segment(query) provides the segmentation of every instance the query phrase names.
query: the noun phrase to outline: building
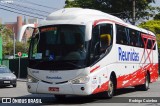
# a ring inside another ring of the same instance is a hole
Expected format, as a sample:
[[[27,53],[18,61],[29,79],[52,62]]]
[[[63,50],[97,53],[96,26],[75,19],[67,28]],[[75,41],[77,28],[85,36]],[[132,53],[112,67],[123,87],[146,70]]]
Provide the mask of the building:
[[[18,34],[20,30],[21,27],[26,24],[37,24],[38,23],[38,19],[30,19],[26,20],[26,18],[23,20],[22,16],[18,16],[17,18],[17,22],[8,22],[4,23],[5,26],[10,29],[15,33],[15,37],[16,41],[18,38]],[[24,36],[23,35],[22,41],[26,42],[31,35],[32,34],[28,31],[27,30]]]
[[[25,24],[22,19],[22,16],[18,16],[17,18],[17,22],[8,22],[4,23],[5,26],[10,29],[15,33],[15,38],[17,39],[18,32],[23,25]]]

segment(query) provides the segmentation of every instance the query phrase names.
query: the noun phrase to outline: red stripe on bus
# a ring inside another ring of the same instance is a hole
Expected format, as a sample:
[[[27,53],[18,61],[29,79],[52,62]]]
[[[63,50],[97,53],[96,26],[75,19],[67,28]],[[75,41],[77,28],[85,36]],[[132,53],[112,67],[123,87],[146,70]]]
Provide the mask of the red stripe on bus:
[[[100,66],[98,66],[94,68],[89,72],[91,73],[97,70]]]
[[[107,21],[115,23],[123,26],[128,26],[119,22],[114,21],[109,19],[98,19],[100,20],[95,20],[93,25],[95,26],[100,22]]]
[[[150,75],[150,82],[154,82],[158,80],[159,75],[158,70],[158,63],[156,64],[149,64],[144,67],[141,68],[130,74],[119,76],[117,79],[117,89],[126,87],[140,85],[145,83],[145,77],[146,71],[149,71]],[[109,81],[105,81],[104,83],[93,90],[92,94],[94,94],[102,92],[107,91],[109,87],[108,86]]]
[[[149,62],[152,63],[153,63],[153,57],[152,60],[151,60],[150,56],[153,51],[154,47],[156,43],[156,37],[148,34],[141,34],[142,40],[144,44],[144,49],[141,60],[142,63],[142,60],[145,54],[146,51],[147,55],[147,59],[146,57],[145,60],[143,63],[144,65],[149,58]],[[152,46],[151,49],[147,49],[148,41],[149,39],[154,41],[154,44],[152,41],[152,45],[150,46]],[[144,40],[145,39],[147,40]]]
[[[119,76],[117,79],[117,89],[120,88],[122,88],[130,86],[140,85],[145,83],[145,75],[147,71],[149,71],[150,77],[150,82],[156,82],[154,81],[158,80],[158,75],[159,77],[158,72],[158,64],[149,64],[145,66],[144,67],[139,69],[132,73],[127,75]]]
[[[145,34],[141,34],[141,37],[144,38],[154,40],[156,40],[156,37],[151,35]]]

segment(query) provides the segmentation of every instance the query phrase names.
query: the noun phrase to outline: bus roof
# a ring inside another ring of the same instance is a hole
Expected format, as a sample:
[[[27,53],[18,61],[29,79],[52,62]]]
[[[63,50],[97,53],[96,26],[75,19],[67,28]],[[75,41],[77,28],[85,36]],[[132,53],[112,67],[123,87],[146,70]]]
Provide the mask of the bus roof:
[[[59,10],[52,13],[45,19],[47,20],[43,20],[40,25],[40,26],[54,24],[85,24],[89,22],[92,22],[99,19],[110,19],[115,20],[119,22],[124,23],[124,21],[119,18],[116,17],[111,15],[97,10],[91,9],[74,8],[73,8],[66,8]]]
[[[148,34],[155,36],[152,32],[138,27],[127,23],[125,22],[121,19],[112,15],[102,12],[98,10],[90,9],[74,8],[63,8],[65,9],[61,9],[50,14],[49,15],[47,18],[40,23],[40,26],[43,26],[57,24],[72,24],[85,25],[89,22],[95,23],[94,22],[96,21],[94,20],[106,19],[111,21],[112,22],[116,22],[120,24],[124,25],[128,27],[136,30],[141,31]]]

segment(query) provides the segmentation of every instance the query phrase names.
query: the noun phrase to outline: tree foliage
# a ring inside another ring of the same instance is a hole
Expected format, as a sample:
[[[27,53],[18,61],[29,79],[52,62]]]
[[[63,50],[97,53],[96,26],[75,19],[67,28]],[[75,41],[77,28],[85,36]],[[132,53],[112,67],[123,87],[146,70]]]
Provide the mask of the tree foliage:
[[[29,44],[26,42],[16,42],[16,53],[20,52],[28,54]]]
[[[160,7],[155,7],[158,13],[154,16],[154,20],[160,20]]]
[[[0,24],[0,32],[2,37],[3,45],[2,43],[3,51],[3,56],[8,55],[13,56],[13,51],[14,53],[13,47],[14,49],[13,45],[13,41],[14,43],[13,38],[14,40],[13,35],[13,31],[12,33],[11,29],[9,29],[4,26]],[[28,53],[28,50],[29,46],[28,42],[24,43],[25,42],[16,42],[15,45],[15,53],[21,52],[24,53]]]
[[[154,16],[154,20],[160,20],[160,13],[159,13]]]
[[[151,21],[144,22],[139,25],[139,27],[147,29],[151,31],[156,34],[156,37],[158,42],[158,46],[160,49],[160,20],[149,20]]]
[[[11,48],[10,48],[13,43],[12,44],[12,40],[11,35],[13,35],[11,30],[2,25],[0,25],[0,27],[1,33],[0,31],[2,38],[2,42],[3,42],[2,46],[3,50],[2,48],[3,53],[2,51],[3,55],[3,56],[7,54],[11,54]],[[13,47],[12,46],[12,48],[13,48]]]
[[[109,13],[118,17],[122,19],[126,19],[126,20],[131,22],[133,14],[132,10],[133,0],[71,0],[73,1],[69,0],[66,0],[65,5],[66,3],[65,7],[78,7],[94,9],[100,10],[104,12]],[[137,0],[135,1],[136,3],[135,7],[136,9],[136,20],[143,19],[148,19],[151,15],[152,17],[152,13],[154,13],[155,8],[149,5],[150,3],[154,3],[156,1],[152,0]]]

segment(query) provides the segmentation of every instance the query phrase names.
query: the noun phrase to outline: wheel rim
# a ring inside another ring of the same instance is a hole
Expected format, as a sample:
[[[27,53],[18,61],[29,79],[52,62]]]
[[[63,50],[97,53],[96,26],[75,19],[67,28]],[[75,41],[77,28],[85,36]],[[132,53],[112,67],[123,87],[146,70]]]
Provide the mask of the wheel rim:
[[[147,89],[149,88],[149,84],[148,75],[146,76],[146,80],[145,84]]]
[[[108,94],[111,96],[113,95],[114,86],[112,81],[110,79],[109,84]]]

